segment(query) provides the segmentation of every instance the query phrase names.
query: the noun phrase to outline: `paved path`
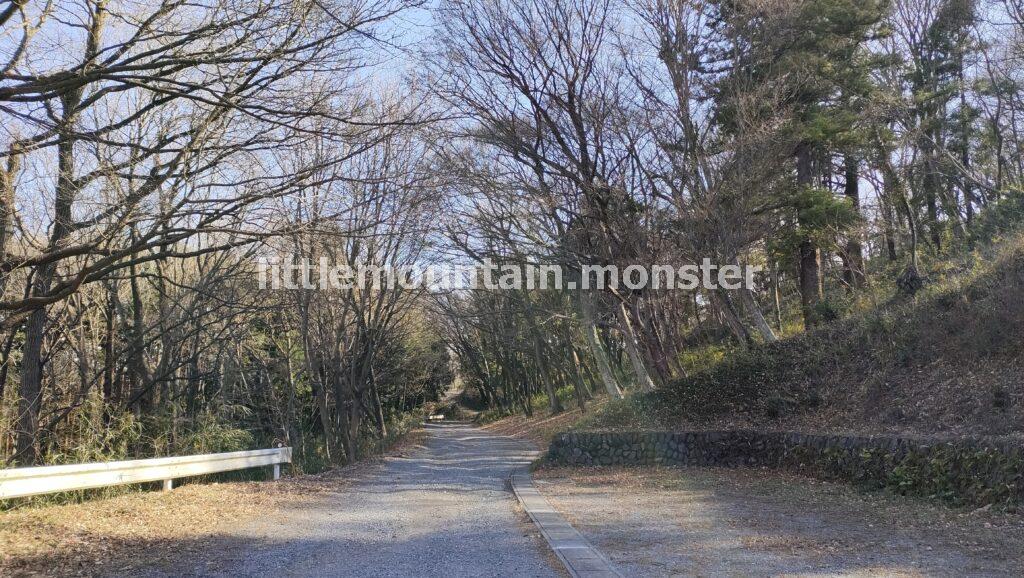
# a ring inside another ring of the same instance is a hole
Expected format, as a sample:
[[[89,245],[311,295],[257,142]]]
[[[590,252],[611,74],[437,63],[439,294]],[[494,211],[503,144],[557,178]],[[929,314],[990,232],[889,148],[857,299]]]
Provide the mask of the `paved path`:
[[[426,444],[406,457],[391,457],[355,472],[356,479],[304,511],[289,511],[283,519],[267,520],[217,540],[216,546],[183,567],[154,571],[152,575],[323,576],[427,577],[510,576],[538,577],[565,576],[563,571],[523,514],[515,512],[515,498],[506,488],[510,472],[529,463],[537,454],[527,443],[493,435],[468,426],[453,424],[429,425]]]

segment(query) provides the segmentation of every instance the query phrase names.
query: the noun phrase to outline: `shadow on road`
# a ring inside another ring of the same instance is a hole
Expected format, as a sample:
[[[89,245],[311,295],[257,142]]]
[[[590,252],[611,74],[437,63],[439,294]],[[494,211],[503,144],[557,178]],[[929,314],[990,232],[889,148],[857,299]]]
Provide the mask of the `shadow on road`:
[[[330,488],[316,499],[294,504],[279,513],[199,542],[184,542],[174,546],[182,554],[135,570],[142,576],[255,576],[268,575],[305,576],[489,576],[557,576],[564,575],[533,528],[516,508],[506,483],[510,472],[529,464],[538,454],[528,443],[482,432],[466,424],[429,424],[426,442],[403,456],[390,457],[339,476],[337,488]]]

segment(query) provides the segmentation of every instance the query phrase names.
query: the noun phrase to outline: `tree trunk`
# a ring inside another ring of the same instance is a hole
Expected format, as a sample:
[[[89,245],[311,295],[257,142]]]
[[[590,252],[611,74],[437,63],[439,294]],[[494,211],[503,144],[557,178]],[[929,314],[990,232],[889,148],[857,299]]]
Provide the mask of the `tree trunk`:
[[[27,321],[25,331],[25,341],[22,351],[22,369],[19,393],[18,418],[18,429],[16,439],[16,457],[20,465],[31,465],[37,463],[39,457],[37,444],[42,392],[42,372],[43,368],[42,349],[47,312],[45,308],[38,308],[32,312]],[[38,292],[44,292],[49,285],[49,274],[44,270],[53,268],[45,264],[37,274],[37,284],[40,288]]]
[[[670,379],[671,373],[669,369],[664,344],[657,330],[657,323],[653,311],[648,317],[641,312],[638,304],[634,302],[628,310],[629,315],[639,329],[639,334],[642,338],[642,347],[641,352],[647,366],[653,372],[652,377],[656,385],[660,387]]]
[[[20,161],[21,153],[13,146],[8,152],[7,166],[0,169],[0,258],[7,259],[8,243],[13,234],[14,228],[15,204],[15,178],[20,168]],[[5,292],[10,275],[0,275],[0,293]]]
[[[22,371],[19,395],[19,409],[16,451],[22,463],[34,464],[38,459],[38,421],[42,396],[43,361],[42,352],[47,314],[47,306],[39,306],[31,312],[26,323],[25,340],[22,350]],[[52,231],[48,246],[57,249],[70,232],[74,218],[72,209],[76,193],[74,174],[74,149],[75,137],[70,129],[81,96],[79,91],[72,91],[62,96],[63,115],[57,148],[58,163],[57,170],[57,180]],[[41,265],[36,269],[32,289],[33,296],[43,297],[49,292],[56,272],[56,264],[52,262]]]
[[[805,327],[811,327],[817,324],[817,314],[816,309],[823,296],[823,291],[820,270],[820,253],[818,248],[811,239],[805,239],[799,243],[799,285],[801,296],[801,304]],[[803,145],[798,148],[796,161],[797,169],[797,185],[801,187],[810,187],[813,183],[813,170],[811,152],[808,146]]]
[[[386,424],[383,408],[380,398],[377,383],[375,370],[371,366],[370,373],[370,390],[372,407],[377,427],[382,439],[386,438],[388,434]]]
[[[615,378],[610,366],[608,358],[597,333],[597,328],[592,297],[587,291],[581,291],[580,296],[583,332],[596,362],[599,374],[608,394],[612,397],[618,399],[623,397],[622,391]]]
[[[896,242],[897,236],[892,203],[884,197],[880,199],[884,230],[884,234],[887,252],[887,258],[889,262],[894,262],[898,260],[898,254]]]
[[[850,288],[857,289],[863,286],[865,282],[864,259],[860,232],[856,230],[850,233],[845,250],[845,260],[844,279]],[[844,158],[845,180],[844,194],[851,203],[859,215],[860,211],[859,182],[858,160],[848,153]]]
[[[571,341],[567,330],[567,345],[569,348],[572,360],[570,369],[573,382],[576,399],[579,408],[582,412],[586,412],[586,402],[589,396],[589,389],[584,382],[580,359],[575,347]]]
[[[747,327],[742,321],[738,312],[727,291],[721,290],[710,291],[709,294],[716,306],[715,308],[725,323],[730,329],[742,347],[749,347],[753,342],[752,337]]]
[[[146,367],[144,358],[145,346],[144,303],[139,285],[137,268],[133,265],[129,267],[130,276],[129,281],[132,303],[131,355],[129,359],[131,380],[129,398],[132,402],[132,410],[137,417],[150,413],[152,409],[152,384],[149,379],[149,373]],[[135,236],[133,232],[133,241]]]
[[[780,289],[779,271],[773,260],[771,264],[772,290],[775,319],[779,333],[782,333],[783,329],[783,323],[781,302]]]
[[[750,313],[754,326],[765,342],[772,342],[777,341],[777,337],[766,320],[758,304],[754,298],[752,290],[748,288],[742,288],[738,290],[741,299]]]
[[[14,342],[18,333],[16,328],[10,331],[7,338],[4,343],[2,353],[0,353],[0,404],[3,400],[11,362],[11,354]]]
[[[654,383],[647,370],[639,350],[635,332],[624,303],[620,301],[616,310],[616,314],[618,318],[623,335],[626,352],[631,364],[638,386],[642,392],[649,392],[654,390]]]
[[[286,413],[288,444],[298,449],[298,459],[301,463],[304,458],[304,452],[305,446],[302,434],[302,429],[298,423],[295,372],[291,361],[292,345],[292,337],[286,330],[285,339],[285,348],[282,352],[283,356],[284,372],[287,380],[286,385],[288,389]]]
[[[533,304],[528,294],[524,292],[523,296],[526,303],[526,309],[525,314],[527,318],[528,328],[531,334],[531,338],[535,360],[538,368],[539,377],[545,388],[549,403],[549,409],[552,414],[557,414],[563,411],[562,404],[558,398],[555,386],[552,380],[553,376],[551,369],[548,364],[548,359],[545,354],[545,349],[540,332],[536,323]]]
[[[104,357],[103,361],[102,392],[104,411],[104,420],[109,421],[111,414],[111,409],[115,406],[114,391],[115,369],[115,336],[114,332],[115,324],[117,291],[115,281],[111,280],[106,283],[107,295],[104,316],[104,331],[102,347]]]

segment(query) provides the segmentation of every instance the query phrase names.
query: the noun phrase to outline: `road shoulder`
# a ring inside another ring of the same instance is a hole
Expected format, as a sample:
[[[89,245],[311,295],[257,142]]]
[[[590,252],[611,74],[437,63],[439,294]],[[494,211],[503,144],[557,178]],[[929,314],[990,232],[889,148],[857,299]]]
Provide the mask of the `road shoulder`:
[[[870,576],[1011,576],[1024,565],[1024,521],[1020,515],[958,510],[895,496],[865,494],[843,484],[826,483],[784,473],[747,469],[692,468],[543,468],[534,474],[538,489],[591,543],[600,548],[625,575],[803,575],[818,574]]]
[[[510,485],[517,498],[547,543],[571,576],[575,578],[614,578],[622,576],[604,555],[590,543],[557,511],[549,503],[536,488],[528,472],[515,472],[510,477]]]

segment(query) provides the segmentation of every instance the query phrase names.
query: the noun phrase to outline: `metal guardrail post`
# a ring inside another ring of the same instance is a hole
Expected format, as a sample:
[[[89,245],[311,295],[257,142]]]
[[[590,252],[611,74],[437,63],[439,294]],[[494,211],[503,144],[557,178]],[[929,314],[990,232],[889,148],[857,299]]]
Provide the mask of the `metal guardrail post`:
[[[174,488],[173,479],[259,467],[272,466],[274,480],[280,479],[280,463],[291,463],[292,455],[290,446],[270,449],[174,457],[95,463],[4,469],[0,469],[0,500],[5,499],[137,483],[161,481],[164,492]]]

